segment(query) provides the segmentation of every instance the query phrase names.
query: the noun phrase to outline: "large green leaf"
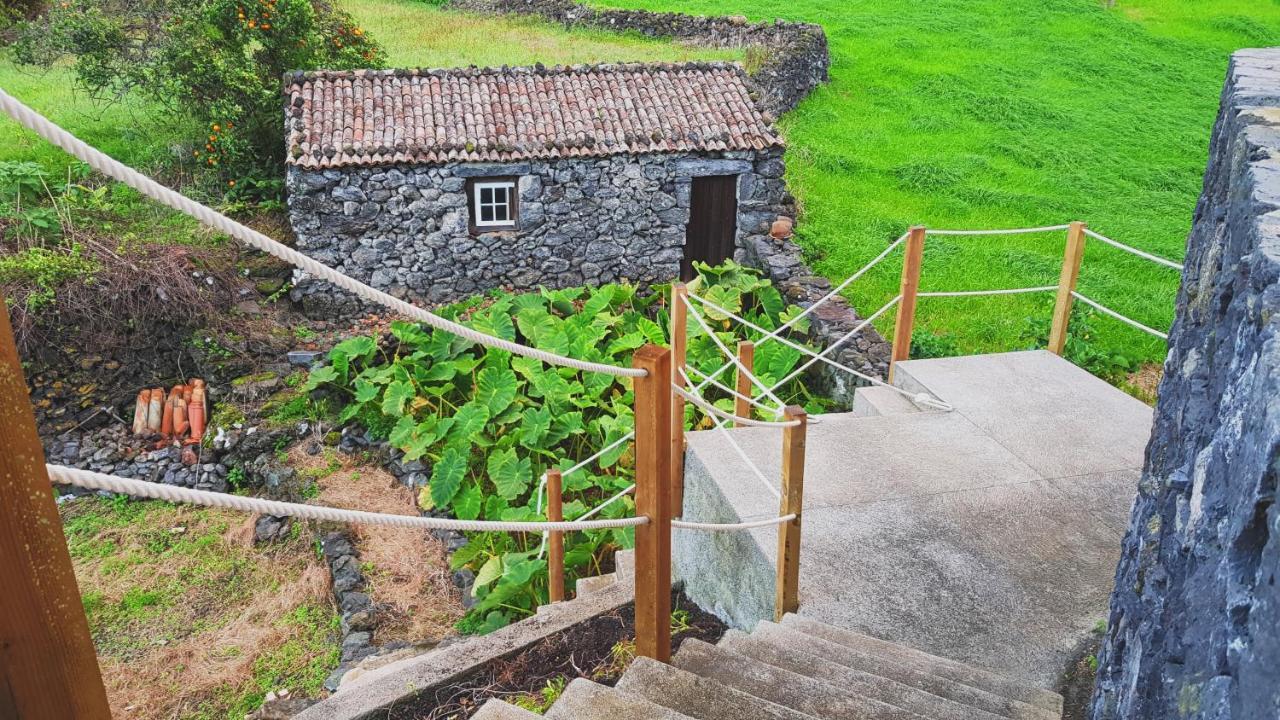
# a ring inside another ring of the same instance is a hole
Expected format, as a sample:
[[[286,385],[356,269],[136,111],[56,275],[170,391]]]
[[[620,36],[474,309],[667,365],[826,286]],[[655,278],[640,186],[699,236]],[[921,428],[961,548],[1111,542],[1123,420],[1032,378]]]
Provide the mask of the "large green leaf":
[[[473,400],[462,406],[452,417],[452,423],[446,438],[448,443],[468,443],[472,441],[474,436],[482,431],[489,418],[489,412],[487,406]]]
[[[453,507],[454,513],[459,519],[468,520],[476,520],[480,515],[483,504],[483,492],[478,483],[468,483],[462,487],[453,500]]]
[[[477,588],[486,587],[503,576],[503,564],[500,556],[494,555],[487,560],[476,575],[473,583],[473,587],[472,591],[474,596]]]
[[[735,288],[719,285],[714,285],[705,289],[703,297],[717,306],[734,314],[740,315],[742,310],[742,299],[741,292]],[[699,306],[695,301],[692,305],[708,319],[715,320],[728,320],[728,315],[708,305]],[[690,323],[695,324],[696,320]]]
[[[515,373],[511,369],[504,367],[486,367],[477,375],[476,390],[474,401],[486,405],[490,417],[496,416],[507,408],[514,401],[517,391],[517,381]]]
[[[381,409],[384,414],[396,417],[403,414],[405,404],[416,396],[414,386],[408,381],[397,380],[389,384],[384,395]]]
[[[525,492],[530,484],[532,473],[531,463],[528,457],[518,457],[514,449],[509,448],[490,454],[487,463],[488,476],[494,485],[498,495],[508,500],[514,500]]]
[[[456,447],[449,447],[445,451],[438,462],[433,466],[430,483],[430,494],[437,508],[446,508],[458,492],[467,469],[467,458],[465,452]]]
[[[521,417],[519,441],[525,447],[535,450],[540,449],[545,438],[551,426],[552,416],[550,409],[543,407],[525,409]]]

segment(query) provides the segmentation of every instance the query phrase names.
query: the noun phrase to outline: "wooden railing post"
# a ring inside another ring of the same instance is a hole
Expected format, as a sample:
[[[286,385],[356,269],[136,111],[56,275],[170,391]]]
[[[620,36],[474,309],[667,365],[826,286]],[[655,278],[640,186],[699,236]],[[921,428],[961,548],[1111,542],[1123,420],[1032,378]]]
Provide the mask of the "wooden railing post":
[[[926,230],[924,226],[914,226],[910,229],[904,248],[904,257],[900,288],[900,300],[897,308],[891,358],[892,364],[909,358],[913,329]],[[891,363],[889,376],[892,377],[893,368]]]
[[[672,468],[670,494],[670,508],[673,516],[682,516],[683,496],[683,470],[685,450],[685,434],[684,430],[685,400],[672,392],[671,405],[672,441],[671,452]],[[672,382],[681,387],[688,387],[679,370],[686,368],[687,346],[687,287],[682,283],[675,283],[672,288],[672,297],[670,323],[672,354]]]
[[[21,718],[25,720],[110,720],[110,710],[55,500],[7,313],[0,308],[0,581],[5,597],[0,618],[0,718]]]
[[[1086,237],[1085,233],[1086,223],[1077,221],[1070,223],[1068,231],[1056,300],[1053,313],[1048,346],[1049,351],[1059,355],[1064,353],[1069,327],[1070,316],[1074,298],[1072,294],[1076,288],[1083,256]]]
[[[737,348],[738,358],[742,366],[754,375],[754,342],[748,341],[740,341]],[[754,389],[750,378],[742,370],[738,369],[735,389],[739,396],[750,397],[754,396]],[[747,418],[751,417],[751,405],[744,399],[739,397],[735,399],[735,416]]]
[[[553,530],[548,535],[549,600],[554,603],[565,600],[564,532]],[[557,469],[547,470],[547,520],[553,522],[563,521],[563,499],[562,472]]]
[[[786,420],[799,420],[799,425],[783,429],[782,462],[782,494],[779,511],[780,515],[795,514],[796,518],[779,526],[778,531],[775,621],[780,621],[786,613],[795,612],[799,606],[798,594],[804,475],[807,417],[805,410],[798,406],[788,406],[785,412]]]
[[[633,360],[634,367],[646,370],[648,375],[634,379],[635,423],[636,514],[650,518],[649,522],[635,529],[635,618],[637,655],[665,662],[670,660],[671,566],[671,522],[670,491],[673,468],[671,453],[673,445],[671,413],[672,403],[671,375],[672,353],[667,349],[648,344],[636,350]]]

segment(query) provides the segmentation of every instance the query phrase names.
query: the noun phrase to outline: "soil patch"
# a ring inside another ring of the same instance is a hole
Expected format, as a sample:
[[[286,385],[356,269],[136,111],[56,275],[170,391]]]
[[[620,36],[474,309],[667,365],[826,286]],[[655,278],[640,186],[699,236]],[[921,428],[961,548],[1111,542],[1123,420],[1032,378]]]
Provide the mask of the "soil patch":
[[[1068,667],[1056,691],[1064,697],[1063,720],[1087,720],[1089,716],[1089,705],[1093,692],[1097,666],[1097,655],[1101,647],[1102,635],[1096,633],[1079,647],[1073,661]]]
[[[611,687],[620,678],[634,656],[634,604],[628,604],[609,613],[595,617],[559,632],[512,656],[492,661],[452,683],[420,695],[410,702],[389,710],[387,720],[440,720],[471,717],[488,699],[496,698],[538,711],[545,709],[572,679],[586,678]],[[688,638],[714,643],[725,633],[727,626],[713,615],[705,612],[678,591],[672,595],[673,619],[672,653]]]
[[[414,644],[433,644],[455,633],[454,624],[465,614],[453,583],[445,546],[427,531],[376,525],[354,525],[350,526],[367,585],[366,591],[379,610],[374,642],[379,645],[395,642]],[[313,478],[317,488],[316,503],[328,506],[382,513],[415,516],[419,515],[413,493],[386,470],[375,466],[361,465],[353,458],[326,447],[310,456],[304,446],[291,450],[289,463],[305,478]]]

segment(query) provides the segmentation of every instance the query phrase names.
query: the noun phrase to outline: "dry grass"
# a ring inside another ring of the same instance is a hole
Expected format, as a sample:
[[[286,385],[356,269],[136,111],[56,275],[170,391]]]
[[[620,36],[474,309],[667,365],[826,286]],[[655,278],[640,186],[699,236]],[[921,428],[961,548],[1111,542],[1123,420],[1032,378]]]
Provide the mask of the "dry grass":
[[[403,641],[415,644],[433,644],[454,633],[453,626],[465,613],[456,598],[444,545],[426,531],[380,526],[353,526],[363,572],[369,583],[368,593],[374,602],[390,609],[379,621],[375,642]],[[392,514],[418,515],[413,494],[387,472],[379,468],[360,465],[351,460],[328,451],[324,455],[309,456],[298,447],[290,455],[292,465],[302,473],[315,477],[319,490],[316,502],[330,506]]]
[[[328,595],[328,575],[303,532],[286,541],[254,549],[250,522],[240,513],[138,502],[115,503],[92,497],[63,505],[63,518],[114,717],[133,720],[241,717],[259,704],[267,691],[282,688],[313,693],[337,659],[335,617]]]
[[[1156,363],[1146,363],[1139,370],[1129,375],[1122,384],[1122,389],[1149,405],[1154,406],[1157,400],[1157,394],[1158,386],[1163,376],[1163,366]]]

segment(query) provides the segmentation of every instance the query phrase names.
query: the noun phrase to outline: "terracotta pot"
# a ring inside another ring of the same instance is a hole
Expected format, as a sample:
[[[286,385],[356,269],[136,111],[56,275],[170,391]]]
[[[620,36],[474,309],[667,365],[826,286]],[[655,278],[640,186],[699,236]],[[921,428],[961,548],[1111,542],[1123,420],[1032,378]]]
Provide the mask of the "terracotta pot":
[[[205,429],[206,418],[205,393],[203,386],[195,386],[192,391],[192,400],[187,409],[191,432],[191,440],[197,443],[202,439]]]
[[[149,406],[150,392],[147,390],[141,390],[136,399],[135,413],[133,418],[132,431],[134,435],[142,435],[146,433],[149,410]]]
[[[174,418],[174,434],[178,439],[182,439],[187,433],[190,428],[188,417],[188,407],[185,400],[180,396],[175,399]]]
[[[780,240],[790,238],[793,234],[794,223],[791,219],[784,216],[778,216],[776,220],[771,224],[770,235],[774,238]]]
[[[163,417],[163,407],[164,391],[158,387],[150,391],[148,406],[147,424],[146,428],[148,432],[154,433],[160,431]]]
[[[174,410],[173,395],[166,399],[163,405],[160,431],[163,436],[168,437],[172,435],[174,430]]]

